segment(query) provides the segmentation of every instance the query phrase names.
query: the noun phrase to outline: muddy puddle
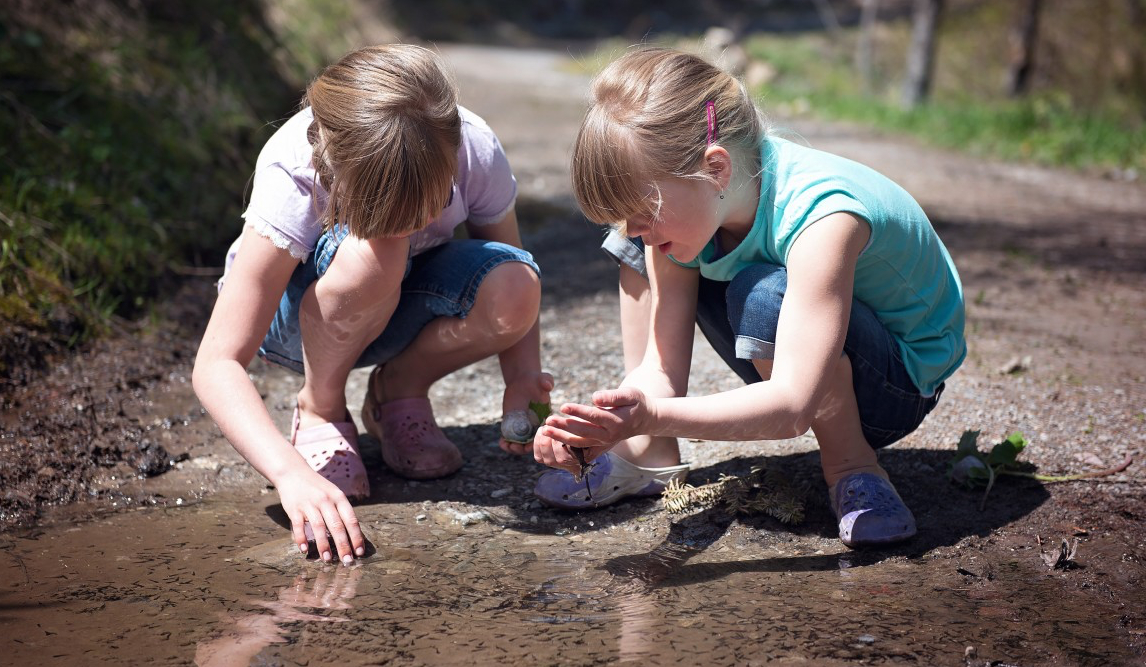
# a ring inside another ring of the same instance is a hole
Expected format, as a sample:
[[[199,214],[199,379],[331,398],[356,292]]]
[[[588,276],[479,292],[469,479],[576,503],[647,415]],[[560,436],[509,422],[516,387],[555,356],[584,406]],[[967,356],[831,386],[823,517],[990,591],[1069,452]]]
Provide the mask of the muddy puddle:
[[[767,662],[964,664],[966,647],[974,647],[977,664],[1131,664],[1134,659],[1108,619],[1115,607],[1075,596],[1065,603],[1061,574],[1032,569],[1029,559],[974,563],[958,568],[945,559],[889,557],[867,552],[809,550],[804,540],[716,523],[703,515],[663,524],[663,530],[637,530],[621,525],[597,525],[583,516],[577,529],[541,530],[528,520],[428,500],[399,518],[383,504],[359,510],[374,547],[369,556],[350,568],[301,558],[292,548],[270,505],[217,497],[202,502],[116,513],[75,526],[56,525],[2,538],[0,608],[6,640],[2,663],[263,665],[268,664],[595,664],[630,661],[651,664],[750,664]]]

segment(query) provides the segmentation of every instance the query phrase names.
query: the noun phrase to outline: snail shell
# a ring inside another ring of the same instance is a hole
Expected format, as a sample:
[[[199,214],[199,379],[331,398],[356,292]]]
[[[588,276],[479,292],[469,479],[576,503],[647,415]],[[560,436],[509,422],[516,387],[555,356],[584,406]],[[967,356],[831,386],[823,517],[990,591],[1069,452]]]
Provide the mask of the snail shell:
[[[532,410],[520,410],[508,413],[503,418],[501,425],[501,433],[503,438],[508,441],[523,444],[532,442],[535,431],[540,426],[540,420]]]

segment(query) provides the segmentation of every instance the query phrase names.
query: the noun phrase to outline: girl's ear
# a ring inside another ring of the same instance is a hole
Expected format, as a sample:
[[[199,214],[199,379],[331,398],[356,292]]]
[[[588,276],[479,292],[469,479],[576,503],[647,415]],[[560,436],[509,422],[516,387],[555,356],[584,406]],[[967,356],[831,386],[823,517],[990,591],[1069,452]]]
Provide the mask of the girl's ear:
[[[707,147],[704,158],[705,171],[708,176],[712,177],[721,190],[727,189],[732,179],[732,157],[724,147],[717,145]]]

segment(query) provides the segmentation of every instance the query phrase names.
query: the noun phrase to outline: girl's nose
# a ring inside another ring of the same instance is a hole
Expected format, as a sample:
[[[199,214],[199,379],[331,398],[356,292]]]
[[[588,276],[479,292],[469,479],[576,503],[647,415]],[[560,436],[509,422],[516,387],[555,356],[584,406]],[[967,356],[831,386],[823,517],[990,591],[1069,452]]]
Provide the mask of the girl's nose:
[[[633,237],[641,235],[651,229],[648,216],[635,216],[626,220],[626,229],[628,236]]]

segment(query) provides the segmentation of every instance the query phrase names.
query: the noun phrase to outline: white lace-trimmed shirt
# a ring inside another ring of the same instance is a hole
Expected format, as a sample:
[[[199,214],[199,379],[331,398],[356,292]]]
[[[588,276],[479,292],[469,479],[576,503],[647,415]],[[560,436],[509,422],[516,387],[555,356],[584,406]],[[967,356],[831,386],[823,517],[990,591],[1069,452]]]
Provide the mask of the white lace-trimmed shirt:
[[[299,260],[305,261],[322,233],[319,215],[326,205],[328,194],[317,179],[312,162],[312,148],[307,138],[307,131],[313,119],[311,108],[305,108],[291,118],[268,140],[257,160],[251,199],[243,216],[245,223]],[[461,121],[461,142],[458,153],[457,173],[448,205],[427,227],[411,236],[411,256],[453,239],[454,228],[467,220],[476,225],[497,223],[514,208],[516,193],[516,182],[500,142],[482,118],[459,105]],[[223,281],[239,249],[241,235],[228,250]]]

